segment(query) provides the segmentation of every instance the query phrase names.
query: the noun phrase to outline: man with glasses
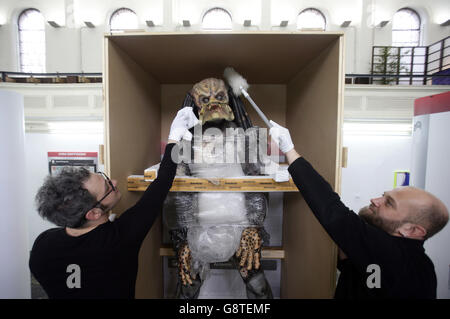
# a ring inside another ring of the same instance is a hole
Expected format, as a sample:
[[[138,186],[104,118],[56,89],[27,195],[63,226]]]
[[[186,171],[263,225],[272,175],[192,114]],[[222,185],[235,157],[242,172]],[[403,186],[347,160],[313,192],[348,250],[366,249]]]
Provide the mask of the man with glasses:
[[[111,179],[103,173],[91,173],[85,169],[67,169],[55,176],[49,176],[37,193],[36,199],[39,215],[60,227],[47,230],[38,236],[34,243],[30,256],[29,265],[32,273],[42,286],[50,298],[135,298],[135,286],[138,264],[138,255],[141,244],[161,210],[164,201],[171,187],[176,171],[176,166],[171,157],[172,148],[185,136],[191,134],[187,131],[197,124],[198,120],[190,107],[186,107],[178,112],[172,123],[167,146],[156,179],[147,189],[139,201],[113,222],[108,220],[108,213],[120,200],[121,194],[117,186],[117,181]]]

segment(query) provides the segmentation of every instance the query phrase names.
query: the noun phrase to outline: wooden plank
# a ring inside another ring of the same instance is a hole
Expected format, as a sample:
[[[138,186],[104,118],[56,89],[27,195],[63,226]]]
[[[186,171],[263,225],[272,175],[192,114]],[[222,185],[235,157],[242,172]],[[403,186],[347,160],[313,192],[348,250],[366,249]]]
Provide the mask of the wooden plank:
[[[343,147],[342,150],[342,168],[346,168],[347,167],[348,159],[348,147]]]
[[[262,249],[262,253],[261,255],[262,259],[284,259],[285,257],[285,253],[282,247],[266,247]],[[168,257],[175,256],[175,253],[172,247],[165,246],[160,248],[160,256],[164,257]]]
[[[144,172],[144,176],[145,180],[150,181],[156,179],[157,175],[157,171],[155,170],[150,170],[152,171],[145,170]]]
[[[297,151],[309,161],[313,166],[334,189],[338,192],[337,176],[341,167],[340,114],[342,88],[340,84],[342,51],[340,38],[336,38],[333,44],[317,56],[288,86],[286,123]],[[283,236],[283,245],[287,256],[286,261],[283,265],[281,289],[281,297],[296,298],[333,298],[336,280],[336,269],[337,253],[336,246],[324,229],[317,220],[309,207],[302,197],[294,193],[284,195]]]
[[[299,192],[291,177],[288,182],[275,182],[273,179],[265,177],[241,178],[231,178],[209,179],[186,177],[175,177],[172,187],[169,191],[174,192],[197,192],[206,191],[210,192],[214,191],[219,192]],[[146,181],[143,175],[132,175],[127,178],[128,191],[138,192],[145,191],[152,181]]]
[[[100,144],[99,147],[99,151],[98,160],[100,165],[104,165],[105,163],[105,149],[104,144]]]
[[[157,33],[140,33],[108,36],[108,38],[128,53],[137,63],[154,76],[157,81],[164,84],[172,84],[195,83],[202,79],[213,76],[218,77],[222,76],[225,66],[232,66],[244,76],[250,84],[286,84],[315,58],[319,52],[323,52],[341,33],[320,31],[322,32],[274,32],[266,33],[262,32],[242,33],[236,32],[226,33],[200,32],[183,34]]]
[[[104,86],[105,92],[105,130],[106,134],[105,145],[105,166],[110,177],[117,180],[119,189],[126,189],[126,177],[138,170],[160,160],[160,118],[161,114],[160,103],[160,85],[133,60],[127,52],[116,46],[113,42],[106,39],[104,48],[105,56]],[[139,264],[136,282],[136,298],[161,298],[163,294],[163,277],[161,263],[159,256],[159,248],[161,244],[161,218],[159,217],[155,222],[142,244],[139,255]],[[121,201],[114,207],[114,213],[119,215],[134,204],[140,198],[140,194],[133,192],[123,192]]]

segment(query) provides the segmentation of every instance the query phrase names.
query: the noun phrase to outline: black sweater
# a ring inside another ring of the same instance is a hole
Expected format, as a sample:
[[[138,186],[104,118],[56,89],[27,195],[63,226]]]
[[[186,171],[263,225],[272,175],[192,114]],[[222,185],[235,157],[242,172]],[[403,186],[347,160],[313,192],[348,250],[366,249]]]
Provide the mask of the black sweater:
[[[29,266],[32,273],[42,286],[50,298],[135,298],[135,287],[138,265],[138,255],[141,244],[161,210],[164,201],[171,187],[176,171],[176,165],[171,159],[171,151],[175,144],[168,144],[158,172],[158,176],[150,185],[136,204],[127,210],[113,222],[107,222],[100,225],[91,231],[78,237],[68,236],[64,228],[56,228],[50,229],[40,234],[35,241],[30,255]],[[79,266],[81,283],[81,288],[69,288],[66,281],[73,282],[70,276],[75,275],[75,271],[68,266],[73,264]]]
[[[295,183],[312,211],[320,223],[339,248],[346,254],[348,258],[338,263],[338,268],[341,272],[335,294],[335,298],[355,299],[378,298],[436,298],[436,292],[437,282],[433,263],[425,253],[422,241],[392,236],[382,230],[367,223],[342,203],[339,196],[334,192],[328,182],[324,180],[304,158],[300,157],[290,165],[289,171]],[[373,283],[374,270],[367,267],[372,264],[379,265],[380,283],[380,288],[369,288],[366,281]]]

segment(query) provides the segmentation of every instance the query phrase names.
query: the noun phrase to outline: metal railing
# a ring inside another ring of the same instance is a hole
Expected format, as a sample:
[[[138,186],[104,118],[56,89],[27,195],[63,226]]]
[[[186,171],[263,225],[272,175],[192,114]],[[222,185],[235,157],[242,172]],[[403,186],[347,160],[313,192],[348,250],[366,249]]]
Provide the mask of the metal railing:
[[[403,84],[416,85],[439,84],[450,84],[450,36],[428,46],[405,47],[383,46],[373,46],[372,51],[371,76],[369,78],[371,84]]]
[[[385,74],[345,74],[345,84],[366,84],[368,85],[373,84],[396,85],[398,84],[403,85],[450,85],[449,78],[450,80],[450,72],[447,74],[434,74],[430,76],[426,77],[423,75],[409,75],[407,80],[404,79],[405,75]],[[424,84],[422,80],[426,79],[426,83]],[[399,82],[401,78],[403,82]],[[389,78],[390,82],[387,81]]]
[[[1,82],[26,83],[93,83],[102,82],[102,73],[58,73],[60,72],[52,73],[28,73],[18,72],[0,71],[0,76]]]
[[[450,36],[428,46],[406,47],[380,46],[373,46],[372,53],[371,74],[345,74],[345,84],[393,84],[416,85],[435,85],[439,84],[450,85]],[[28,83],[91,83],[102,82],[102,73],[24,73],[18,72],[0,71],[0,81],[5,82]]]

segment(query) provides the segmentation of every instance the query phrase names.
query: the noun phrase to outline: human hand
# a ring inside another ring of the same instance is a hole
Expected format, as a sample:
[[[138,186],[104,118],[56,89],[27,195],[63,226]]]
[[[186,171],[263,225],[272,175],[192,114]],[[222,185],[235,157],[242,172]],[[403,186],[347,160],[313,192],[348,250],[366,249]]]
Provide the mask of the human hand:
[[[178,260],[179,274],[181,278],[182,282],[184,286],[191,285],[192,285],[192,282],[190,270],[191,256],[191,252],[189,247],[187,243],[182,245],[178,253]]]
[[[168,140],[179,141],[183,138],[187,140],[192,140],[192,134],[188,130],[197,124],[199,121],[193,112],[192,107],[184,107],[183,109],[179,110],[171,125],[169,136]]]
[[[272,126],[270,129],[269,133],[272,138],[276,143],[281,151],[284,153],[286,153],[294,148],[289,131],[289,130],[281,126],[275,122],[271,120],[270,119],[270,124],[271,122]]]
[[[260,265],[261,249],[262,244],[262,240],[257,228],[253,227],[247,227],[243,232],[241,236],[240,246],[235,256],[240,257],[240,267],[246,267],[247,270],[251,270],[254,265],[254,269],[259,269]]]

